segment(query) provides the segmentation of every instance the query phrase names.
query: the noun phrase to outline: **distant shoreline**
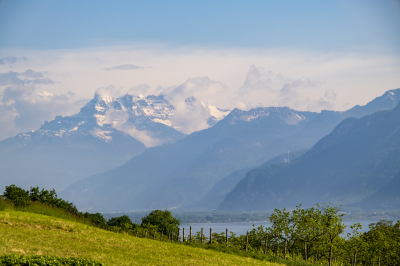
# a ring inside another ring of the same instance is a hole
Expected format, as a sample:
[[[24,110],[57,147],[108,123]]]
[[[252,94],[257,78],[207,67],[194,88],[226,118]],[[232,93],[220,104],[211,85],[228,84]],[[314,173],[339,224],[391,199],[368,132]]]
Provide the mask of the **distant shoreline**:
[[[268,218],[273,212],[228,212],[211,210],[213,211],[192,211],[172,212],[173,216],[180,220],[181,224],[192,223],[227,223],[250,222],[268,222]],[[391,220],[396,221],[400,220],[400,211],[388,211],[390,212],[368,213],[346,213],[343,217],[343,221],[385,220]],[[136,211],[134,212],[103,213],[104,217],[107,219],[124,215],[128,215],[134,223],[141,223],[141,218],[147,215],[150,211]]]

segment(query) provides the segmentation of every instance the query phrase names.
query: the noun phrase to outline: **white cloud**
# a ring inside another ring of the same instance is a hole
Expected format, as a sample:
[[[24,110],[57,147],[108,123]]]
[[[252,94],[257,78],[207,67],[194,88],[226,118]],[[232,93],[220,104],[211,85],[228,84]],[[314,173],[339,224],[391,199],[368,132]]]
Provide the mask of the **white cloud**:
[[[0,130],[0,141],[5,138],[14,136],[20,132],[25,132],[38,129],[45,120],[51,120],[57,115],[70,115],[76,113],[88,101],[71,92],[64,94],[56,95],[41,89],[40,85],[54,84],[53,80],[44,78],[40,72],[27,71],[20,73],[12,72],[4,73],[0,73],[1,86],[0,89],[0,121],[2,130]],[[34,79],[19,79],[19,77],[30,78]]]
[[[113,85],[109,85],[108,87],[104,87],[98,88],[95,92],[95,98],[102,99],[108,102],[112,101],[113,97],[117,97],[121,95],[120,89],[115,88]]]
[[[40,109],[39,102],[49,104],[45,99],[54,99],[59,95],[67,96],[69,91],[75,93],[71,100],[71,107],[60,110],[60,115],[72,114],[73,109],[79,111],[75,104],[79,99],[92,98],[95,91],[99,88],[96,95],[103,97],[117,96],[127,92],[134,95],[166,94],[180,112],[183,125],[193,129],[201,128],[206,125],[185,118],[185,114],[200,107],[201,101],[225,109],[248,109],[259,106],[279,106],[286,105],[294,109],[317,111],[324,109],[343,110],[358,104],[365,104],[377,96],[388,90],[400,87],[400,58],[392,55],[361,53],[357,54],[258,49],[232,49],[209,47],[179,47],[157,45],[145,43],[123,46],[97,47],[69,50],[34,51],[16,50],[1,50],[2,59],[8,56],[19,58],[10,73],[8,63],[0,66],[0,98],[7,102],[9,107],[1,119],[1,129],[15,126],[9,125],[10,117],[18,116],[22,109],[16,102],[37,103],[36,108]],[[141,71],[115,71],[119,69],[134,69],[139,66],[152,66],[151,68],[139,67]],[[33,129],[39,127],[45,115],[40,114]],[[193,96],[196,100],[190,106],[185,103],[186,99]],[[49,95],[36,95],[45,90]],[[104,88],[112,83],[114,88]],[[203,118],[203,113],[199,111],[197,115]],[[125,63],[135,61],[135,65]],[[18,130],[24,130],[20,124]],[[7,87],[11,87],[7,92],[4,98]],[[103,71],[107,68],[114,71]],[[30,58],[24,61],[22,57]]]
[[[0,65],[6,65],[10,67],[11,68],[18,62],[24,62],[28,60],[26,57],[22,57],[20,58],[13,56],[6,56],[8,57],[0,58]]]
[[[108,68],[103,69],[107,71],[118,70],[129,70],[140,69],[144,67],[142,67],[130,64],[125,64],[123,65],[116,66],[109,68]]]

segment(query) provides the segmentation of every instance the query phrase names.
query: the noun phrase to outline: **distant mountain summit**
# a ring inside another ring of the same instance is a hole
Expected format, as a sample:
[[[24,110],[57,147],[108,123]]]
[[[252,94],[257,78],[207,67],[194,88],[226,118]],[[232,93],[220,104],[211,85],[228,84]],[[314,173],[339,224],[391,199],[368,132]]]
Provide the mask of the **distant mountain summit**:
[[[181,116],[182,116],[164,95],[149,95],[145,97],[141,95],[136,96],[128,94],[121,97],[100,96],[96,94],[94,99],[89,102],[75,117],[86,117],[94,120],[97,124],[96,128],[104,127],[113,128],[128,134],[134,138],[144,143],[147,147],[151,147],[174,142],[184,137],[186,132],[193,132],[185,124]],[[184,110],[185,119],[199,119],[195,114],[201,112],[205,113],[201,118],[205,121],[198,121],[196,122],[206,124],[205,128],[213,125],[227,115],[230,111],[221,109],[203,102],[199,101],[193,97],[189,97],[182,103]],[[107,130],[96,129],[89,133],[107,141]]]
[[[112,97],[108,96],[102,97],[96,94],[94,98],[86,105],[82,108],[80,112],[72,117],[80,117],[88,119],[95,123],[94,128],[87,132],[97,137],[106,141],[110,141],[110,136],[108,135],[109,129],[117,130],[125,133],[140,141],[149,147],[174,142],[184,137],[186,135],[173,128],[170,120],[175,111],[173,106],[162,95],[158,96],[151,95],[146,97],[140,96],[125,95],[121,97]]]
[[[364,106],[356,107],[344,112],[327,111],[315,112],[301,112],[285,107],[275,107],[257,108],[246,111],[235,109],[212,127],[193,133],[174,143],[150,148],[119,167],[74,183],[63,192],[63,197],[76,203],[79,208],[88,210],[109,211],[121,211],[158,208],[182,208],[195,206],[199,208],[210,206],[207,202],[202,200],[218,181],[238,170],[246,168],[253,168],[283,153],[310,148],[322,138],[330,133],[343,120],[349,117],[359,117],[384,109],[392,109],[400,100],[400,89],[387,92]],[[189,99],[188,104],[200,104]]]

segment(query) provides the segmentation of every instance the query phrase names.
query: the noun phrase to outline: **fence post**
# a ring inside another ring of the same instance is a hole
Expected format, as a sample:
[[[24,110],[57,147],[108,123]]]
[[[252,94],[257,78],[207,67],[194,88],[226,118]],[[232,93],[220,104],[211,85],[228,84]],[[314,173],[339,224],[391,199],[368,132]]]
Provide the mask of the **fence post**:
[[[145,230],[145,240],[147,237],[147,230]]]
[[[153,240],[155,240],[156,236],[156,231],[154,231]]]
[[[190,242],[192,242],[192,226],[190,226]]]
[[[265,247],[264,254],[266,255],[267,254],[268,242],[268,235],[266,235],[265,243]]]
[[[180,242],[180,228],[178,228],[178,242]]]
[[[172,229],[171,231],[171,242],[173,242],[173,235],[174,231]]]
[[[212,244],[212,228],[210,228],[210,244]]]
[[[183,228],[183,237],[182,235],[183,239],[182,237],[182,242],[185,242],[185,228]]]
[[[246,240],[245,251],[249,250],[248,249],[248,230],[246,236]]]
[[[201,244],[203,244],[203,228],[201,228]]]
[[[226,229],[226,247],[228,247],[228,229]]]

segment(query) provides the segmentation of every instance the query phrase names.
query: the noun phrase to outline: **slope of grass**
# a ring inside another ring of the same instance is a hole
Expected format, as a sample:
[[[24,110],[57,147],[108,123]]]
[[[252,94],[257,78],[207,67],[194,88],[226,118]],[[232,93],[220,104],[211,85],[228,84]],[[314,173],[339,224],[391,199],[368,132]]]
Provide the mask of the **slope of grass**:
[[[183,245],[138,238],[122,234],[118,234],[100,229],[83,223],[34,213],[7,210],[0,212],[0,256],[8,254],[37,255],[52,255],[62,257],[74,257],[84,259],[92,259],[110,265],[281,265],[249,258],[203,249],[195,248]]]

